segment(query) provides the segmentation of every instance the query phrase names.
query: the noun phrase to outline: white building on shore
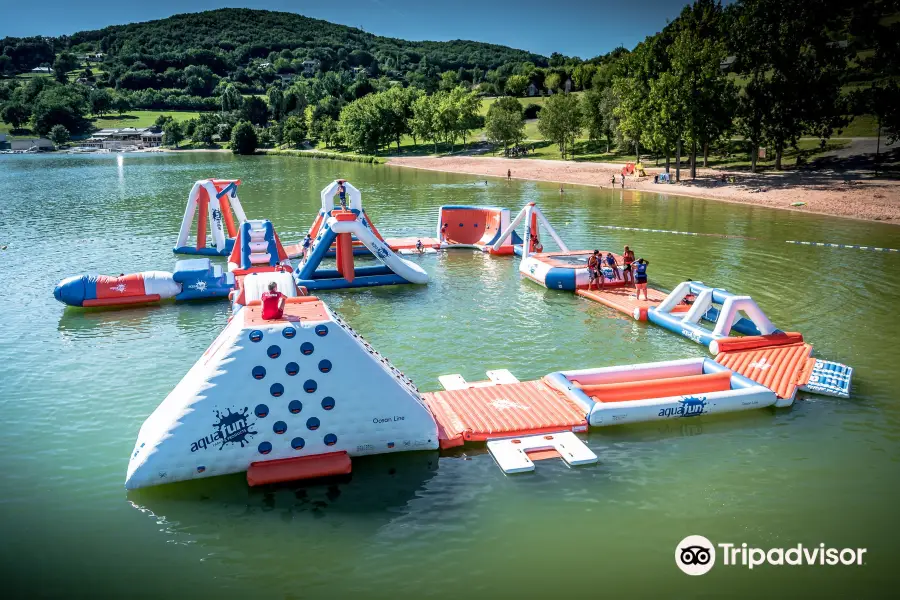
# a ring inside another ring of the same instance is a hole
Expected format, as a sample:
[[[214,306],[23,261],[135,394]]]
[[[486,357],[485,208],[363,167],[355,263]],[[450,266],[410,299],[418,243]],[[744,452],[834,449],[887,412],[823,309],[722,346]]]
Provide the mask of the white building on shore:
[[[126,147],[145,148],[159,147],[162,143],[163,133],[153,126],[146,128],[131,128],[103,129],[95,133],[88,139],[81,142],[80,146],[110,150],[119,150]]]

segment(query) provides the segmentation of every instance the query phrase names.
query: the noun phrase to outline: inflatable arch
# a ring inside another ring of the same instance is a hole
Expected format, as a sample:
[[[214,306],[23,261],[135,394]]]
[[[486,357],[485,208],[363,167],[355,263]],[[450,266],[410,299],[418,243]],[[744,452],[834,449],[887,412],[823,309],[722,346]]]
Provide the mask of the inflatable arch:
[[[296,284],[309,290],[330,289],[413,283],[426,284],[429,278],[426,272],[419,266],[398,256],[376,230],[362,207],[361,195],[357,189],[344,180],[337,180],[321,191],[322,208],[310,231],[311,243],[294,273]],[[342,182],[350,199],[348,209],[336,208],[333,203],[336,191]],[[364,252],[373,255],[381,264],[370,266],[356,266],[354,256]],[[321,269],[321,261],[330,256],[336,256],[336,269]],[[361,247],[362,252],[358,251],[357,244]]]
[[[732,330],[748,336],[762,336],[783,333],[775,327],[758,305],[750,296],[738,296],[724,290],[710,287],[700,282],[682,282],[657,307],[648,309],[648,320],[669,330],[709,347],[712,353],[717,353],[717,340],[729,337]],[[695,296],[692,306],[687,312],[676,316],[671,313],[675,307],[682,304],[689,295]],[[701,320],[715,324],[711,329],[702,325]],[[747,317],[739,316],[742,311]]]
[[[241,184],[240,180],[207,179],[198,181],[192,187],[176,244],[172,252],[183,254],[217,256],[226,256],[231,252],[237,232],[237,225],[247,220],[237,193],[237,187]],[[196,241],[194,246],[188,245],[188,239],[195,214],[197,215]],[[207,247],[207,234],[211,234],[214,247]]]

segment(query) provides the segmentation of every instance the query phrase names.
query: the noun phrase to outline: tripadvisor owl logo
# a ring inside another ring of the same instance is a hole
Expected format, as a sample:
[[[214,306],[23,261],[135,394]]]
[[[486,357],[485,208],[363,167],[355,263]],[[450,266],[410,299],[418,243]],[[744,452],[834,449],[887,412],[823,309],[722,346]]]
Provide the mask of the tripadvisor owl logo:
[[[867,548],[843,548],[829,547],[822,543],[815,545],[797,544],[789,547],[761,548],[742,543],[723,543],[713,544],[708,538],[698,535],[690,535],[682,540],[677,546],[675,552],[675,563],[685,574],[693,576],[702,575],[710,571],[717,562],[717,548],[721,567],[743,567],[750,570],[763,566],[860,566],[865,565],[864,557],[867,552]]]
[[[703,536],[697,535],[690,535],[682,540],[675,549],[675,563],[685,574],[693,576],[704,575],[715,565],[716,557],[715,547],[712,542]]]

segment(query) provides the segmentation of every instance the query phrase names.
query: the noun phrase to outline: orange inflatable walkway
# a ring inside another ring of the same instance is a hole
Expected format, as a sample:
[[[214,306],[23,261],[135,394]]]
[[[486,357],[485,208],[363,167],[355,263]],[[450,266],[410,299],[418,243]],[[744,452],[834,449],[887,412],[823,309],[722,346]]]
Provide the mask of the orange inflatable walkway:
[[[628,287],[606,287],[601,289],[579,289],[575,291],[577,295],[599,303],[619,311],[641,321],[647,321],[647,312],[649,308],[658,306],[668,295],[656,289],[648,288],[647,293],[649,300],[637,300],[634,288]],[[679,304],[671,312],[687,312],[692,306],[685,304]]]
[[[485,441],[496,438],[564,431],[582,432],[588,430],[585,410],[540,380],[473,387],[427,393],[423,394],[423,400],[437,420],[440,448],[451,448],[472,441]]]
[[[779,398],[793,399],[798,387],[808,384],[816,360],[812,356],[812,346],[804,342],[800,334],[790,333],[765,336],[751,336],[718,340],[719,352],[714,360],[720,364],[774,391]]]

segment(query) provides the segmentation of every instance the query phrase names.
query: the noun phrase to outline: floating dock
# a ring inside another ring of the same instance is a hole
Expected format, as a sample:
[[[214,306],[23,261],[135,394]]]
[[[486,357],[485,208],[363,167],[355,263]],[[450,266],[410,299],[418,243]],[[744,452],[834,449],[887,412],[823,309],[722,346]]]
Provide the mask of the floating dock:
[[[454,389],[421,394],[423,401],[434,417],[438,425],[438,437],[441,448],[452,448],[470,442],[482,442],[499,438],[565,431],[582,432],[587,430],[587,416],[585,410],[542,381],[517,382],[509,383],[478,382],[461,389]]]
[[[635,294],[636,290],[631,287],[607,287],[599,289],[577,289],[576,295],[601,304],[630,316],[639,321],[647,321],[648,309],[657,307],[667,296],[664,292],[648,287],[647,292],[648,300],[638,300]],[[672,312],[686,312],[691,309],[691,305],[682,303],[674,307]]]

